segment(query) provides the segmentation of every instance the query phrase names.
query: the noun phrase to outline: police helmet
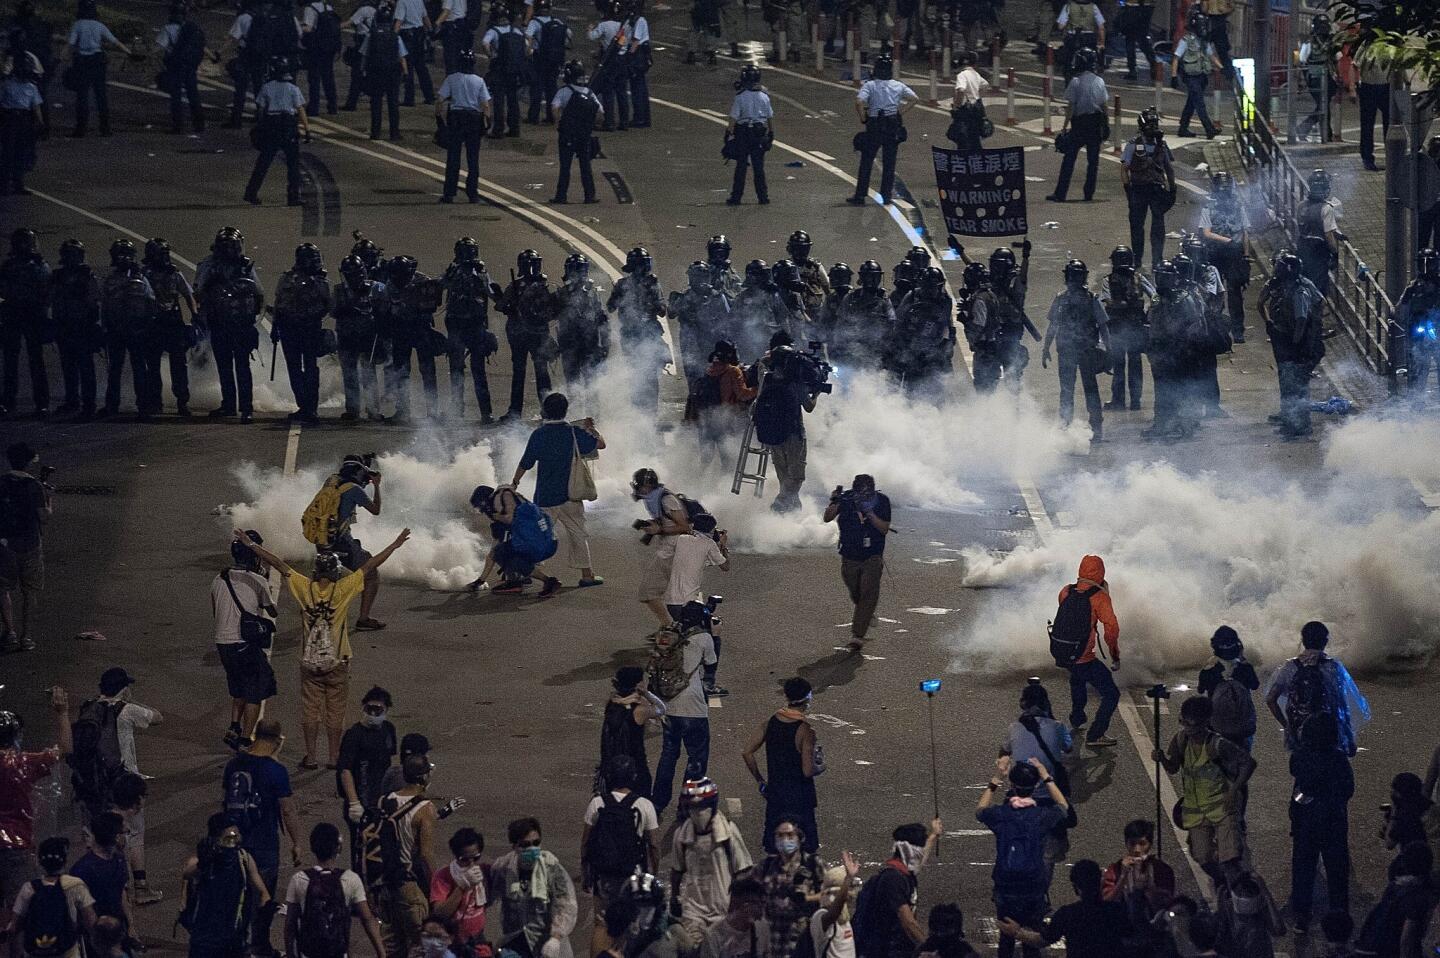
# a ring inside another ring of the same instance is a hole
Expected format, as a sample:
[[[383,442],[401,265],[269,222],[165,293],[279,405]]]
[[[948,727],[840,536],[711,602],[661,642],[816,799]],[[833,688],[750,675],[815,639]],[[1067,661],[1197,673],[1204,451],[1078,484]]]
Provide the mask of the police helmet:
[[[534,11],[535,15],[549,15],[551,11],[552,7],[550,0],[536,0],[534,7]]]
[[[1202,39],[1208,37],[1208,22],[1199,4],[1193,4],[1190,9],[1187,19],[1187,30]]]
[[[356,255],[352,254],[343,258],[339,266],[340,274],[348,280],[356,280],[363,281],[368,279],[369,270],[362,258]]]
[[[407,284],[414,276],[418,267],[418,262],[412,257],[405,254],[392,258],[389,262],[387,271],[390,279],[400,286]]]
[[[61,243],[59,249],[59,260],[61,265],[72,267],[81,265],[85,262],[86,252],[83,242],[74,238],[70,238]]]
[[[211,251],[222,258],[237,259],[243,255],[244,237],[241,231],[233,226],[225,226],[218,231],[211,246]]]
[[[327,579],[333,582],[339,580],[343,568],[340,558],[332,552],[321,552],[316,555],[313,572],[313,578],[320,579]]]
[[[563,68],[563,80],[565,84],[582,86],[587,84],[588,78],[586,68],[583,62],[579,60],[570,60]]]
[[[999,247],[991,255],[989,259],[989,270],[993,277],[998,279],[1007,277],[1017,269],[1017,263],[1013,251],[1006,247]]]
[[[1219,171],[1213,175],[1211,183],[1213,192],[1219,195],[1229,195],[1233,193],[1235,185],[1233,176],[1228,171]]]
[[[295,254],[295,268],[301,271],[314,274],[323,273],[323,262],[321,250],[315,244],[307,242],[296,247]]]
[[[875,260],[866,260],[859,267],[858,274],[861,287],[867,289],[879,289],[884,276],[882,267]]]
[[[687,282],[690,288],[697,291],[711,287],[711,276],[710,267],[702,261],[696,260],[687,269]]]
[[[788,237],[786,248],[788,254],[794,259],[799,260],[808,259],[812,246],[812,240],[807,231],[797,229]]]
[[[963,283],[967,289],[978,289],[988,281],[988,271],[984,263],[978,262],[968,263],[963,272]]]
[[[374,23],[384,25],[392,23],[394,18],[394,5],[391,3],[382,3],[377,8]]]
[[[1151,135],[1159,135],[1160,131],[1160,116],[1154,107],[1146,107],[1140,114],[1138,118],[1138,128],[1142,134]]]
[[[453,247],[453,257],[455,262],[477,262],[479,257],[479,247],[477,242],[473,237],[465,236],[456,240]]]
[[[873,60],[872,78],[879,80],[889,80],[893,78],[894,66],[894,61],[892,56],[888,53],[882,53]]]
[[[1064,278],[1067,286],[1073,288],[1083,288],[1088,280],[1088,267],[1083,261],[1072,257],[1064,266]]]
[[[1433,248],[1428,247],[1417,253],[1417,266],[1416,271],[1417,275],[1430,279],[1440,279],[1440,252]]]
[[[475,52],[471,49],[466,48],[460,51],[457,57],[457,61],[459,68],[459,72],[466,73],[473,73],[476,60]]]
[[[1196,262],[1182,251],[1175,256],[1172,261],[1178,273],[1183,279],[1191,281],[1195,280],[1196,276]]]
[[[1097,57],[1095,50],[1087,47],[1076,51],[1072,60],[1072,71],[1076,73],[1095,70]]]
[[[745,268],[745,285],[766,285],[770,283],[772,274],[769,265],[763,260],[758,258],[749,262]]]
[[[517,255],[517,270],[520,276],[530,278],[539,276],[542,270],[543,262],[541,255],[533,249],[527,248]]]
[[[838,262],[831,266],[827,273],[828,282],[832,288],[850,287],[854,280],[854,272],[846,263]]]
[[[0,710],[0,747],[11,747],[16,744],[24,728],[24,722],[19,714],[8,710]]]
[[[1158,291],[1163,294],[1179,290],[1182,286],[1182,281],[1179,269],[1173,261],[1167,259],[1156,265],[1153,271]]]
[[[1112,267],[1117,268],[1127,268],[1134,269],[1136,265],[1136,259],[1133,250],[1129,247],[1125,245],[1118,245],[1113,249],[1109,259]]]
[[[563,264],[563,273],[565,280],[578,279],[583,280],[589,277],[590,262],[586,256],[577,252],[568,255]]]
[[[112,242],[109,251],[112,265],[118,268],[123,266],[134,265],[138,254],[135,244],[127,238],[121,238]]]
[[[923,269],[930,266],[931,262],[931,256],[929,250],[921,245],[912,246],[904,258],[918,269]]]
[[[1182,253],[1198,265],[1203,264],[1207,261],[1205,244],[1195,232],[1187,232],[1182,234],[1180,248]]]
[[[913,287],[916,274],[916,267],[910,260],[906,259],[897,264],[892,272],[893,281],[897,287],[903,284],[909,286]]]
[[[643,276],[648,275],[653,267],[653,259],[644,247],[637,246],[627,253],[624,268],[625,272]]]
[[[37,235],[34,230],[27,228],[20,228],[13,231],[10,238],[10,244],[11,254],[15,256],[28,256],[34,253],[37,247]]]
[[[143,258],[146,265],[157,268],[170,265],[171,249],[170,245],[164,238],[156,237],[145,242]]]
[[[1301,274],[1302,263],[1298,255],[1293,250],[1285,249],[1275,255],[1272,265],[1276,279],[1283,281],[1292,281],[1298,278]]]
[[[1315,37],[1329,37],[1332,32],[1332,27],[1330,19],[1327,14],[1319,13],[1312,18],[1311,25],[1311,34]]]
[[[358,257],[364,264],[369,271],[373,272],[378,266],[383,249],[377,244],[356,230],[352,235],[356,242],[352,246],[351,255]]]
[[[251,547],[235,539],[230,545],[230,551],[235,567],[255,569],[258,565],[258,556]],[[263,537],[256,530],[247,530],[246,534],[249,540],[256,544],[263,544]]]
[[[267,76],[271,81],[293,82],[293,67],[288,57],[277,56],[270,59],[267,69]]]
[[[799,269],[792,260],[786,259],[781,259],[772,266],[772,277],[775,283],[783,289],[795,289],[800,283]]]
[[[725,234],[718,234],[711,237],[706,244],[707,261],[712,265],[723,265],[728,267],[732,247]]]
[[[1307,184],[1308,198],[1322,201],[1329,198],[1331,187],[1329,174],[1324,169],[1314,169],[1307,178]]]
[[[945,293],[946,281],[943,271],[939,268],[934,266],[926,266],[918,271],[917,290],[927,298],[938,299]]]
[[[758,67],[753,64],[747,64],[741,70],[734,86],[737,91],[751,90],[761,86],[761,73]]]

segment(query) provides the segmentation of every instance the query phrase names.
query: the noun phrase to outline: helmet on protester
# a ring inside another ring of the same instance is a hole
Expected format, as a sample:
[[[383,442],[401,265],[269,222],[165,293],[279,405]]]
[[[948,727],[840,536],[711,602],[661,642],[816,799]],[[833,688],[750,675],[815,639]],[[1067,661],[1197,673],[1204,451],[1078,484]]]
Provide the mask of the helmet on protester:
[[[620,898],[632,902],[637,905],[657,908],[664,903],[665,894],[663,883],[653,875],[638,869],[626,880],[620,889]]]
[[[1088,281],[1088,267],[1083,261],[1072,257],[1065,265],[1063,271],[1064,279],[1068,288],[1075,289],[1084,289]]]
[[[690,810],[707,806],[713,807],[718,803],[719,793],[718,787],[714,781],[708,777],[703,777],[696,779],[689,779],[685,781],[681,792],[680,801],[681,807]]]
[[[343,568],[339,556],[330,552],[321,552],[316,555],[313,571],[313,578],[320,579],[327,579],[333,582],[339,581]]]
[[[641,488],[647,486],[659,487],[660,483],[658,475],[654,469],[646,467],[638,469],[632,474],[631,487],[633,496]],[[634,498],[640,498],[637,494]]]
[[[849,287],[853,285],[855,273],[847,263],[837,262],[831,266],[827,272],[827,279],[832,289]]]
[[[1324,169],[1315,169],[1308,176],[1306,182],[1308,199],[1324,201],[1329,198],[1331,193],[1331,183],[1329,174]]]
[[[453,246],[454,261],[461,263],[470,263],[479,261],[479,248],[478,243],[473,237],[465,236],[458,239]]]
[[[884,274],[882,268],[875,260],[866,260],[860,266],[858,272],[860,287],[866,289],[880,289]]]

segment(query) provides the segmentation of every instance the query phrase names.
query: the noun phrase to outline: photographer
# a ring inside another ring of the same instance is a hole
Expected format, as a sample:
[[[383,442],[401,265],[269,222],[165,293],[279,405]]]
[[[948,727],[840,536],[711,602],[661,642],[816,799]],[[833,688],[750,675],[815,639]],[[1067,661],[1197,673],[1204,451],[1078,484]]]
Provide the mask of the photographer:
[[[639,600],[655,615],[661,629],[671,625],[672,619],[663,599],[669,588],[678,538],[692,531],[688,513],[680,499],[662,485],[654,469],[642,468],[634,472],[631,483],[632,498],[645,503],[650,518],[635,521],[632,528],[643,533],[642,544],[651,546],[651,553],[645,564],[638,593]]]
[[[673,620],[688,628],[693,622],[686,618],[686,605],[692,602],[713,610],[713,603],[705,602],[706,594],[702,587],[705,570],[713,565],[728,573],[731,565],[727,530],[718,530],[715,516],[701,512],[693,517],[691,533],[677,536],[669,587],[665,597],[666,608]],[[720,620],[702,611],[698,620],[713,640],[716,661],[704,665],[703,690],[706,698],[726,696],[728,691],[716,683],[720,638],[715,627]]]
[[[51,467],[36,467],[40,456],[28,443],[16,442],[6,448],[10,471],[0,478],[0,560],[0,589],[3,593],[7,631],[0,643],[0,652],[31,651],[35,649],[35,617],[44,577],[44,558],[41,528],[52,512],[51,489],[47,481]],[[18,608],[13,607],[12,594],[18,592]]]
[[[345,567],[353,571],[365,567],[371,557],[350,531],[358,509],[362,508],[373,516],[379,516],[382,510],[381,473],[373,468],[375,454],[350,454],[342,461],[339,472],[326,481],[337,480],[339,495],[334,518],[336,533],[330,542],[329,551],[338,556]],[[378,567],[368,569],[360,604],[359,617],[355,625],[357,631],[385,629],[385,624],[373,618],[371,612],[379,587]],[[368,484],[372,491],[367,494],[365,488]]]
[[[848,647],[853,652],[861,651],[878,602],[884,562],[885,537],[890,531],[891,505],[887,496],[877,491],[872,475],[860,474],[854,478],[851,489],[847,491],[837,486],[832,493],[823,517],[825,522],[837,521],[840,529],[839,552],[842,559],[841,574],[855,608],[852,624],[852,639]]]
[[[787,512],[799,508],[799,491],[805,480],[806,440],[802,412],[814,411],[819,390],[805,375],[805,360],[793,345],[793,339],[782,331],[772,338],[769,352],[759,363],[759,392],[752,408],[756,439],[766,447],[774,464],[780,490],[771,507],[775,512]]]

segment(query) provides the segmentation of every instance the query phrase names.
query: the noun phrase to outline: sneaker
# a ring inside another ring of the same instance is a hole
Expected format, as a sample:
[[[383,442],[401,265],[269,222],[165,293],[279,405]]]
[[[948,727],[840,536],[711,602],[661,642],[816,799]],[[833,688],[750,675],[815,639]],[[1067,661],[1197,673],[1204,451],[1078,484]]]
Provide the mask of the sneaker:
[[[149,887],[147,882],[136,883],[132,891],[132,902],[139,907],[158,903],[163,900],[163,893]]]
[[[547,598],[552,597],[561,589],[561,583],[559,579],[554,577],[548,577],[544,580],[544,584],[539,594],[539,598]]]
[[[707,698],[714,697],[718,698],[728,696],[729,690],[717,684],[713,684],[704,686],[704,692]]]
[[[1112,401],[1114,400],[1104,403],[1103,409],[1107,411],[1122,411],[1127,407],[1123,401]]]
[[[603,585],[605,581],[603,577],[599,576],[595,576],[590,579],[581,579],[578,584],[578,588],[585,588]]]
[[[1087,739],[1086,744],[1092,748],[1104,748],[1117,746],[1118,742],[1115,738],[1107,736],[1099,736],[1092,739]]]
[[[357,620],[354,628],[358,631],[378,631],[386,628],[386,624],[372,617],[365,617]]]

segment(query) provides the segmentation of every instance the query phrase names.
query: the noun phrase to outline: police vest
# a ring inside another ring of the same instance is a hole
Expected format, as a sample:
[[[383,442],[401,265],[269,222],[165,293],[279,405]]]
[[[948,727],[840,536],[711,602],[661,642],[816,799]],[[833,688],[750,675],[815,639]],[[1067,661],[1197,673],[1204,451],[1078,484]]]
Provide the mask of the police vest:
[[[297,273],[292,270],[283,277],[276,294],[275,309],[282,318],[293,321],[319,321],[328,312],[328,284],[323,273],[317,276]]]
[[[1308,239],[1324,239],[1326,231],[1324,227],[1323,211],[1328,200],[1307,200],[1300,205],[1298,216],[1301,235]]]
[[[1226,203],[1219,200],[1212,201],[1210,209],[1210,230],[1227,238],[1236,236],[1243,231],[1243,223],[1242,210],[1238,200],[1233,198]]]
[[[1144,298],[1135,276],[1127,278],[1113,272],[1107,279],[1110,302],[1108,313],[1113,319],[1118,317],[1131,318],[1144,312]]]
[[[366,280],[358,291],[345,282],[336,286],[334,298],[337,336],[341,346],[347,349],[369,348],[376,333],[377,327],[375,315],[374,282]]]
[[[157,310],[171,318],[180,314],[181,302],[179,276],[178,271],[172,266],[168,270],[154,269],[145,271],[154,293]]]
[[[22,259],[8,258],[0,268],[0,296],[6,308],[28,307],[32,308],[41,306],[45,303],[48,271],[42,259],[37,255]]]
[[[1067,29],[1079,33],[1095,33],[1097,28],[1096,11],[1094,3],[1082,3],[1075,0],[1070,0],[1065,8],[1068,12]]]
[[[447,325],[452,322],[472,324],[486,320],[488,316],[488,277],[475,266],[452,264],[447,271],[444,281],[446,292],[446,315]]]
[[[1132,141],[1133,147],[1129,169],[1130,182],[1133,186],[1163,189],[1169,187],[1164,164],[1161,159],[1163,144],[1150,142],[1143,136],[1138,136]]]
[[[1181,58],[1181,64],[1183,72],[1192,76],[1202,76],[1206,71],[1205,66],[1207,57],[1205,42],[1193,33],[1187,33],[1182,40],[1186,48]]]
[[[50,296],[52,316],[58,324],[70,328],[93,325],[98,318],[99,301],[96,295],[94,273],[87,264],[75,267],[63,267],[52,274]]]

